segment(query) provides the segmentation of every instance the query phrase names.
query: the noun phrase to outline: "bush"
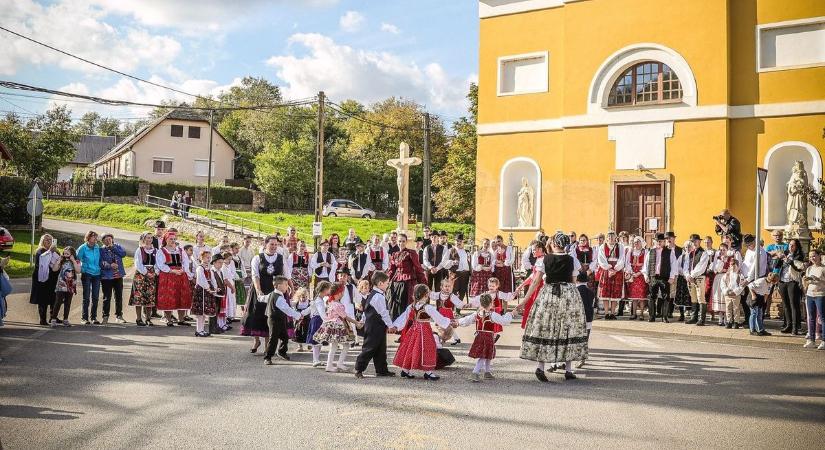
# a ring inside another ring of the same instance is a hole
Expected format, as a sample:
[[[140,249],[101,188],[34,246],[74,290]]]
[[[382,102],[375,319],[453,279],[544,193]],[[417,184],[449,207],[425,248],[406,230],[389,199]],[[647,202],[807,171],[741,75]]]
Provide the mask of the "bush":
[[[252,204],[252,193],[249,189],[223,186],[211,186],[211,204]],[[205,186],[201,185],[191,185],[175,183],[152,183],[150,186],[150,195],[166,199],[170,199],[176,190],[182,194],[186,191],[189,191],[194,200],[194,190],[201,189],[205,190]]]
[[[105,196],[138,196],[138,187],[141,180],[134,178],[114,178],[105,180]],[[95,180],[95,185],[94,189],[96,194],[99,195],[102,187],[102,180]]]
[[[30,223],[30,217],[26,210],[29,192],[32,186],[30,182],[23,178],[18,177],[0,176],[0,225],[17,225]]]
[[[144,230],[146,221],[160,218],[163,213],[156,209],[126,204],[113,204],[94,202],[49,201],[44,203],[44,215],[86,221],[91,223],[106,224],[127,224],[130,228]]]

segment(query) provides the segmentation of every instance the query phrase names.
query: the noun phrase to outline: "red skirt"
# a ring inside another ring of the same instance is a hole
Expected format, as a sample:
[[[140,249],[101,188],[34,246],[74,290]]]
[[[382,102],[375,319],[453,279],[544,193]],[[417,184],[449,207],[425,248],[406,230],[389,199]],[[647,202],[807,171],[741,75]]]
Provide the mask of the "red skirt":
[[[643,275],[640,275],[631,279],[633,280],[627,284],[627,298],[631,300],[648,300],[648,284],[645,280]]]
[[[469,294],[472,297],[480,295],[488,290],[487,282],[493,275],[493,271],[474,271],[472,274],[470,283]]]
[[[496,351],[495,346],[494,335],[493,333],[481,331],[477,333],[468,354],[469,358],[478,358],[491,360],[495,358]]]
[[[498,279],[500,283],[499,287],[499,291],[503,292],[508,293],[513,291],[513,283],[512,268],[508,266],[502,266],[500,267],[494,267],[494,276]]]
[[[192,295],[189,280],[185,272],[178,275],[165,272],[161,272],[158,277],[157,311],[164,311],[187,310],[192,307]]]
[[[452,308],[451,308],[441,307],[443,308],[438,308],[438,312],[443,316],[448,319],[453,320],[454,318],[454,312]]]
[[[437,350],[431,326],[429,322],[422,322],[414,321],[412,325],[404,331],[402,340],[393,361],[394,365],[405,370],[416,370],[431,371],[435,369],[437,358]]]
[[[716,312],[713,307],[713,301],[712,297],[713,291],[713,285],[716,275],[715,273],[705,274],[705,299],[708,306],[708,310],[712,312]]]
[[[612,276],[608,276],[608,271],[600,268],[597,277],[599,284],[599,298],[603,300],[619,300],[623,298],[624,278],[624,272],[619,271]]]
[[[525,329],[527,320],[529,316],[531,309],[541,290],[543,286],[544,282],[544,278],[540,277],[538,280],[538,285],[533,294],[530,298],[528,298],[524,306],[524,308],[521,325],[522,329]]]

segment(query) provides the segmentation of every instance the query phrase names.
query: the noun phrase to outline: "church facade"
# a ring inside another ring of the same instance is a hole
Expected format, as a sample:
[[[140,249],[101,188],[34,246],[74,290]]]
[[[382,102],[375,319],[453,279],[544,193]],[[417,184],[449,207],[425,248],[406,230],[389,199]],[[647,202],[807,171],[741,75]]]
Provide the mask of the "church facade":
[[[702,0],[671,2],[652,0],[481,0],[476,228],[477,237],[512,233],[522,246],[541,228],[550,233],[558,229],[591,234],[609,229],[651,235],[673,229],[681,242],[689,233],[714,234],[712,217],[727,207],[741,220],[743,232],[754,232],[757,167],[769,170],[762,208],[763,237],[786,224],[787,183],[796,161],[802,161],[809,180],[815,187],[822,176],[822,155],[825,150],[825,2],[817,0]],[[808,221],[812,229],[822,228],[822,210],[810,207]]]

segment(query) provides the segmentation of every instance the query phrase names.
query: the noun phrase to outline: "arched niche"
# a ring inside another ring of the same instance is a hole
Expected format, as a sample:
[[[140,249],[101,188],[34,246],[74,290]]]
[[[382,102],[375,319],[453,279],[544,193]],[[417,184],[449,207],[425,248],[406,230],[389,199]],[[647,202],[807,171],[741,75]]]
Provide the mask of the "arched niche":
[[[677,52],[667,47],[653,43],[638,43],[620,49],[605,60],[596,72],[591,82],[588,94],[588,114],[603,112],[608,109],[608,99],[610,90],[621,75],[629,68],[638,63],[646,61],[657,61],[665,64],[673,70],[681,83],[683,92],[681,102],[677,103],[658,104],[630,107],[647,109],[661,107],[697,106],[697,91],[695,78],[691,69],[686,60]]]
[[[817,149],[808,143],[797,141],[787,141],[775,145],[767,152],[764,163],[764,167],[768,172],[765,188],[763,218],[765,222],[765,228],[771,229],[784,228],[787,223],[787,215],[786,210],[788,197],[787,192],[787,183],[791,176],[793,164],[799,160],[803,162],[807,173],[808,181],[816,190],[820,190],[819,180],[822,176],[822,162],[821,157]],[[808,223],[810,228],[821,228],[821,208],[808,207]]]
[[[540,229],[541,207],[541,171],[537,163],[532,159],[524,157],[518,157],[509,160],[502,166],[500,178],[499,223],[499,228],[507,230],[536,230]],[[517,213],[519,192],[522,187],[522,178],[527,180],[528,184],[533,191],[533,226],[520,226]]]

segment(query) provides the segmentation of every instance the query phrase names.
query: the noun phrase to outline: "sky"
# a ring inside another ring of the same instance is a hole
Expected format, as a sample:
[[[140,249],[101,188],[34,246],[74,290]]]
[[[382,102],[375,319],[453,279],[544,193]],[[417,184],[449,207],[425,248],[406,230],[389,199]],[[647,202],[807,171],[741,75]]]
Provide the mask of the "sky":
[[[466,114],[468,84],[477,79],[478,35],[478,4],[476,0],[128,0],[0,0],[0,26],[117,70],[198,95],[216,94],[238,84],[243,76],[263,77],[280,86],[286,100],[313,96],[322,89],[333,102],[354,99],[367,104],[392,96],[412,99],[448,119]],[[114,99],[158,103],[163,100],[193,100],[189,97],[126,78],[42,47],[0,30],[0,79],[59,90]],[[58,101],[9,94],[42,95],[0,88],[0,113],[13,110],[24,116],[39,113]],[[68,102],[75,118],[92,109],[106,116],[130,120],[146,116],[150,109],[137,107],[111,107],[81,102]]]

